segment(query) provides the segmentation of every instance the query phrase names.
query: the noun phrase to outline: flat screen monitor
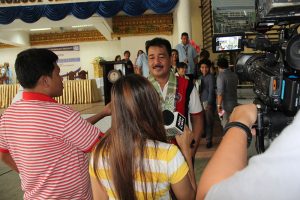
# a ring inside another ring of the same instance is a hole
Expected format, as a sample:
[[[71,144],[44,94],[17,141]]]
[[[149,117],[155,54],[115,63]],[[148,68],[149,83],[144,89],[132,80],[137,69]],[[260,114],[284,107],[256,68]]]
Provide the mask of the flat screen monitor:
[[[228,34],[217,34],[213,35],[212,45],[212,49],[214,53],[228,52],[243,51],[244,49],[243,42],[245,35],[244,33],[232,33]]]

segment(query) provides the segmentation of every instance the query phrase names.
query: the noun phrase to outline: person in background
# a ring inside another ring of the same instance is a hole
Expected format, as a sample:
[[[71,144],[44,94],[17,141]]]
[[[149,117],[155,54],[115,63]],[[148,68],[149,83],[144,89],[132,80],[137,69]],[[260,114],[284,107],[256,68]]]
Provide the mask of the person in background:
[[[299,111],[291,124],[285,128],[271,144],[269,148],[264,153],[252,157],[248,161],[247,147],[252,138],[250,129],[257,120],[257,109],[255,104],[248,104],[235,107],[230,117],[230,122],[226,129],[227,131],[215,153],[205,168],[198,185],[197,200],[233,200],[290,200],[299,199],[300,195],[299,184],[300,186],[300,175],[298,167],[300,164],[300,136],[299,132],[300,126],[300,116]]]
[[[9,68],[9,63],[7,62],[5,62],[3,66],[6,68],[6,81],[5,79],[6,84],[12,84],[12,71],[10,67]]]
[[[172,67],[171,65],[171,71],[172,69],[175,74],[177,66],[177,65],[179,61],[178,52],[176,49],[172,49],[171,52],[171,63]]]
[[[200,80],[199,82],[201,83],[199,88],[201,103],[202,101],[205,112],[205,121],[204,132],[203,136],[206,137],[206,147],[211,149],[212,145],[212,138],[214,122],[214,114],[216,106],[215,82],[215,80],[214,76],[210,73],[210,68],[212,64],[210,60],[206,59],[204,59],[199,63],[200,65],[200,71],[202,75],[200,76]]]
[[[235,106],[237,106],[237,92],[238,78],[237,74],[233,72],[229,69],[229,65],[227,59],[225,58],[221,58],[217,60],[217,65],[219,68],[219,73],[217,77],[217,111],[221,119],[221,123],[223,127],[228,123],[229,117],[231,113]]]
[[[120,55],[118,55],[115,57],[115,61],[121,61],[122,60]]]
[[[159,96],[154,88],[146,78],[136,75],[130,75],[121,78],[114,83],[111,92],[111,105],[112,127],[106,135],[100,142],[94,150],[91,156],[90,167],[90,173],[94,199],[128,199],[132,200],[145,199],[170,199],[170,195],[169,191],[171,188],[177,199],[187,200],[191,199],[195,199],[196,186],[191,157],[192,153],[190,147],[190,143],[193,137],[191,131],[186,127],[183,135],[177,135],[176,139],[180,149],[176,146],[172,144],[168,144],[165,130]]]
[[[197,67],[197,76],[198,78],[201,74],[200,68],[200,64],[202,60],[210,60],[210,55],[209,51],[208,51],[205,49],[201,49],[201,51],[199,57],[199,61],[197,65],[198,69]],[[209,68],[212,69],[212,66]]]
[[[125,52],[124,50],[124,58],[121,60],[124,61],[127,63],[125,69],[125,75],[131,74],[134,73],[134,67],[132,61],[130,59],[130,51],[126,50]]]
[[[201,61],[204,60],[208,60],[210,58],[210,54],[206,49],[202,49],[200,53],[199,65]]]
[[[137,74],[142,75],[142,69],[137,66],[137,60],[140,55],[144,53],[143,50],[138,50],[137,55],[134,62],[134,73]]]
[[[149,75],[148,58],[147,54],[145,52],[141,52],[143,53],[139,55],[136,62],[136,65],[138,73],[136,74],[140,74],[147,78]],[[145,43],[145,47],[146,45],[148,41],[146,41]]]
[[[144,53],[144,51],[142,50],[138,50],[137,55],[135,59],[135,62],[134,62],[136,65],[137,60],[140,55]]]
[[[186,74],[187,64],[183,62],[178,62],[177,64],[176,71],[178,71],[174,74],[177,76],[183,77],[184,78],[189,79],[189,77],[184,74]]]
[[[159,93],[163,110],[168,110],[172,112],[176,111],[180,113],[186,117],[186,122],[190,121],[191,122],[190,126],[194,134],[193,157],[194,157],[197,151],[200,141],[203,130],[203,109],[200,102],[199,95],[192,81],[181,77],[176,77],[174,73],[170,70],[171,68],[171,45],[169,41],[165,39],[161,38],[154,38],[147,43],[146,49],[148,56],[148,60],[150,75],[148,78],[153,85],[157,92]]]
[[[0,84],[6,84],[6,78],[7,80],[6,73],[6,67],[3,66],[5,65],[1,66],[0,64]]]
[[[181,40],[182,42],[176,46],[179,56],[179,62],[185,62],[188,66],[186,75],[189,76],[190,80],[198,79],[197,78],[196,74],[195,65],[198,63],[197,58],[197,53],[195,49],[189,42],[189,37],[188,33],[184,32],[181,35]]]
[[[58,56],[48,49],[29,49],[23,51],[17,55],[15,66],[17,78],[24,90],[22,99],[9,106],[4,112],[0,120],[0,159],[12,169],[19,173],[21,181],[21,186],[24,193],[24,199],[92,199],[92,194],[88,170],[88,153],[104,134],[99,129],[92,125],[104,117],[110,115],[110,110],[109,105],[104,108],[102,112],[95,115],[85,120],[81,118],[80,113],[72,110],[69,106],[60,104],[55,101],[53,97],[61,96],[63,92],[63,84],[60,75],[60,69],[57,64]]]

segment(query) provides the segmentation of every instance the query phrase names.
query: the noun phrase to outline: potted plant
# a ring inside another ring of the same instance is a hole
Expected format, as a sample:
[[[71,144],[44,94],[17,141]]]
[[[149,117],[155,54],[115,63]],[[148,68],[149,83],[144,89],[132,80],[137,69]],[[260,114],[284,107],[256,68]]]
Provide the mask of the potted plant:
[[[94,78],[98,78],[103,77],[103,68],[100,64],[101,61],[105,61],[106,60],[102,57],[98,56],[94,58],[92,64],[93,62],[94,70]]]

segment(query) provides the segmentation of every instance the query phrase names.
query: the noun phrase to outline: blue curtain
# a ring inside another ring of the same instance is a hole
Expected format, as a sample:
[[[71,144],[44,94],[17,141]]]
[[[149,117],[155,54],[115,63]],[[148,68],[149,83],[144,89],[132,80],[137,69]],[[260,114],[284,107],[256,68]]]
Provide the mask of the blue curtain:
[[[23,21],[27,23],[33,23],[37,21],[43,16],[45,8],[45,6],[25,6],[20,9],[22,10],[19,14],[19,18]]]
[[[85,3],[74,3],[72,7],[72,14],[76,17],[80,19],[86,19],[92,16],[95,12],[98,6],[99,2],[87,2]]]
[[[86,19],[90,17],[96,13],[99,15],[107,18],[112,17],[118,13],[118,12],[123,11],[127,14],[133,16],[137,16],[141,15],[148,9],[150,9],[157,13],[167,13],[173,9],[177,5],[178,0],[115,0],[117,1],[94,2],[74,3],[54,5],[39,5],[31,6],[9,7],[0,7],[0,24],[7,24],[11,23],[18,18],[27,23],[33,23],[37,21],[42,17],[46,17],[51,20],[55,21],[60,20],[64,18],[68,15],[73,15],[80,19]]]
[[[147,9],[146,5],[144,0],[129,0],[125,1],[125,2],[122,10],[127,14],[133,16],[138,16],[143,14]]]
[[[10,7],[8,8],[0,8],[0,24],[7,24],[11,23],[18,17],[18,13],[20,13],[20,7]]]
[[[146,1],[148,8],[152,10],[157,13],[164,14],[162,13],[167,13],[173,9],[176,5],[178,1],[179,0],[146,0]]]
[[[71,11],[72,7],[67,4],[58,4],[54,5],[50,5],[46,6],[45,11],[45,17],[46,17],[51,20],[56,21],[64,19]]]
[[[96,11],[99,15],[104,17],[109,18],[115,15],[121,10],[122,10],[124,4],[124,0],[117,0],[119,1],[115,1],[109,2],[111,1],[100,2],[97,10]]]

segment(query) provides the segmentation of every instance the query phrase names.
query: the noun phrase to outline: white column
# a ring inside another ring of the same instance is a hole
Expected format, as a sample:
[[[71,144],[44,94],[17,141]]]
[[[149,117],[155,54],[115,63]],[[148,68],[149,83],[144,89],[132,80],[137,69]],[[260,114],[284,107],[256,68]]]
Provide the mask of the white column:
[[[178,3],[177,11],[176,15],[177,19],[178,35],[178,43],[182,42],[181,41],[181,34],[182,32],[186,32],[188,33],[190,38],[191,38],[192,29],[191,28],[191,13],[190,4],[190,0],[179,0]]]

